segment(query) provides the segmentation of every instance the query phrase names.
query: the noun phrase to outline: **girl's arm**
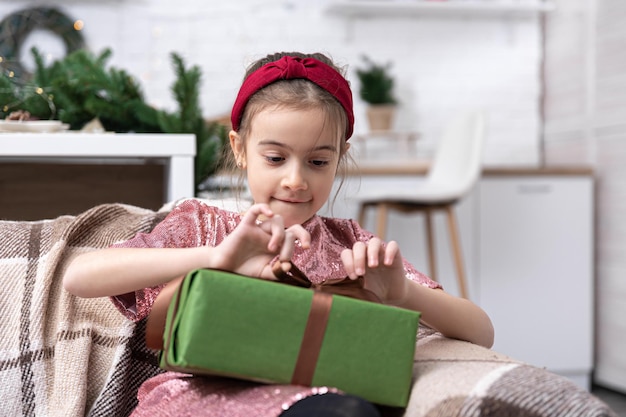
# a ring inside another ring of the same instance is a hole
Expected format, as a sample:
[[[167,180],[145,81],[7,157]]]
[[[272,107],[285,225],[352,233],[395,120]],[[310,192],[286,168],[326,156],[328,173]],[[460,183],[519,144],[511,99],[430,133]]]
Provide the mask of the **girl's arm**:
[[[422,312],[421,320],[428,326],[440,332],[445,336],[468,341],[489,348],[494,344],[494,329],[491,321],[487,314],[479,307],[469,300],[453,296],[440,289],[433,289],[407,279],[406,295],[402,301],[393,302],[396,306]]]
[[[222,269],[252,276],[267,278],[273,277],[270,263],[277,255],[281,261],[290,261],[297,238],[304,248],[310,245],[310,235],[299,224],[285,229],[282,218],[271,211],[267,205],[259,204],[251,207],[231,234],[215,247],[206,246],[183,248],[110,248],[83,254],[72,260],[65,272],[63,283],[67,291],[80,297],[93,297],[119,295],[166,283],[195,269],[204,268]],[[256,222],[261,214],[267,219],[260,223]]]
[[[128,293],[143,288],[151,287],[166,283],[175,278],[181,276],[194,269],[211,266],[209,261],[213,258],[212,253],[216,248],[208,247],[178,248],[110,248],[81,254],[72,260],[65,272],[63,279],[63,285],[68,292],[80,297],[89,297],[112,296]]]

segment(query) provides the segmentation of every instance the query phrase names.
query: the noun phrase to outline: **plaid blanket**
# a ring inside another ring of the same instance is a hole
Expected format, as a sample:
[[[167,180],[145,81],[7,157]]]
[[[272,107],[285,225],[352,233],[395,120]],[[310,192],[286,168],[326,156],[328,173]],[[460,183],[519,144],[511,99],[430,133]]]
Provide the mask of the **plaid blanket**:
[[[0,221],[0,276],[3,287],[0,298],[0,416],[128,416],[137,403],[136,395],[139,385],[146,379],[159,373],[155,352],[146,349],[144,342],[145,322],[134,324],[124,318],[107,298],[79,299],[63,291],[61,278],[68,261],[78,253],[105,247],[151,229],[167,214],[168,207],[158,212],[117,204],[108,204],[95,207],[78,216],[63,216],[56,219],[32,222]],[[607,405],[565,378],[520,362],[493,351],[465,342],[445,338],[422,326],[418,340],[414,366],[414,384],[405,417],[484,417],[489,416],[578,417],[616,417]]]
[[[501,417],[618,417],[615,413],[603,402],[568,379],[545,370],[521,362],[494,351],[466,342],[445,338],[429,329],[421,328],[414,361],[414,381],[410,399],[404,417]]]
[[[131,238],[138,232],[151,230],[166,214],[118,204],[108,204],[95,207],[77,216],[63,216],[55,219],[30,222],[0,221],[0,276],[3,289],[0,293],[0,394],[1,401],[0,416],[127,416],[136,404],[136,391],[141,382],[159,372],[154,353],[144,348],[143,323],[135,325],[124,318],[107,298],[82,299],[72,296],[62,288],[62,275],[69,259],[79,253],[109,246],[115,242]]]

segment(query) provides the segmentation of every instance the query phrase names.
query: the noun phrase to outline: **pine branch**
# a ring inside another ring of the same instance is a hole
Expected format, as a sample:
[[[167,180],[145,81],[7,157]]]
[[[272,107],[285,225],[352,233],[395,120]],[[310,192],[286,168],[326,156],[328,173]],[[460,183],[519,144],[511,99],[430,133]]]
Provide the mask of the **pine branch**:
[[[0,115],[5,117],[12,111],[20,109],[29,111],[33,116],[43,119],[54,118],[70,124],[71,129],[79,129],[94,118],[99,118],[106,130],[119,132],[193,133],[196,137],[197,154],[194,170],[196,186],[216,171],[226,140],[226,132],[224,127],[215,123],[207,123],[203,118],[199,99],[201,79],[201,70],[197,65],[187,68],[182,57],[175,53],[170,54],[177,79],[170,88],[179,108],[173,112],[155,109],[147,104],[140,84],[124,70],[106,67],[112,52],[108,48],[97,56],[85,50],[77,50],[47,67],[38,49],[32,48],[36,66],[32,79],[21,81],[0,74],[0,99],[7,109],[0,108]]]
[[[196,187],[205,179],[214,173],[217,168],[225,142],[226,132],[214,123],[208,123],[203,119],[199,99],[201,79],[201,70],[196,66],[187,69],[184,61],[180,55],[172,53],[171,58],[178,80],[172,85],[172,92],[178,104],[178,111],[174,113],[160,112],[158,116],[159,124],[166,133],[193,133],[196,137],[196,155],[194,172]]]

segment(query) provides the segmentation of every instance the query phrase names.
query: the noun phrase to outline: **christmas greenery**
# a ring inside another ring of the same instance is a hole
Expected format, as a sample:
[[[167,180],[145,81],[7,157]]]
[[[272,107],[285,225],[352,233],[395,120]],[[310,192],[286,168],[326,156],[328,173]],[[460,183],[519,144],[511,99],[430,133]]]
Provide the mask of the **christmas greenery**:
[[[182,58],[175,53],[170,54],[177,78],[171,89],[178,106],[177,111],[172,112],[156,109],[146,103],[141,87],[133,77],[124,71],[106,65],[112,52],[108,49],[97,56],[85,50],[78,50],[46,67],[39,52],[34,47],[32,51],[36,68],[31,78],[21,79],[9,71],[0,74],[0,118],[4,118],[14,111],[21,110],[29,112],[34,118],[59,120],[70,125],[71,129],[78,130],[96,117],[107,131],[146,133],[191,133],[196,135],[195,182],[197,186],[216,171],[226,139],[226,126],[204,120],[199,102],[201,71],[197,65],[187,69]]]

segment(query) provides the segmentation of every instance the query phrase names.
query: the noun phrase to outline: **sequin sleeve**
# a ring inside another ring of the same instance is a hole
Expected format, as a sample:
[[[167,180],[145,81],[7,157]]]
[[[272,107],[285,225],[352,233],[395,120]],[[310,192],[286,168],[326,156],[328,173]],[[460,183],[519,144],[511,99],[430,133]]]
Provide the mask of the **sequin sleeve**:
[[[205,245],[216,246],[228,232],[237,225],[240,216],[236,213],[228,212],[192,199],[184,201],[177,206],[149,233],[140,233],[130,240],[113,245],[113,247],[126,248],[174,248],[195,247]],[[128,318],[134,321],[139,321],[148,315],[155,300],[164,285],[136,290],[135,292],[112,297],[111,298],[116,307]]]

